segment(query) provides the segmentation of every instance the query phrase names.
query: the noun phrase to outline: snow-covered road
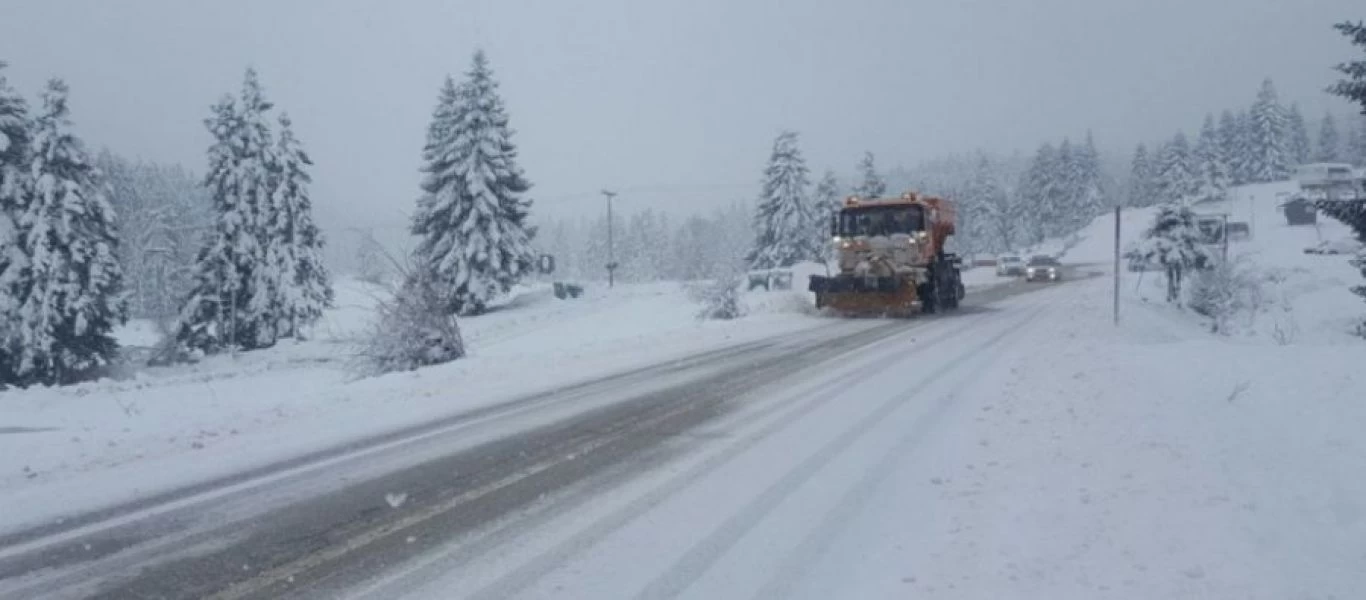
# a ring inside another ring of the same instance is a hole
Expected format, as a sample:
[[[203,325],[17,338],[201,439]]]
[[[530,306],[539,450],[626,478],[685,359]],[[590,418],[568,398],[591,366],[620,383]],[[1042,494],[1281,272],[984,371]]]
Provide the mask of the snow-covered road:
[[[1002,356],[1026,350],[1031,337],[1041,333],[1035,319],[1050,309],[1061,289],[1016,298],[992,310],[924,324],[862,348],[777,385],[743,394],[726,415],[668,440],[656,452],[672,456],[646,473],[613,487],[611,494],[567,493],[540,502],[499,526],[460,539],[354,591],[352,597],[487,598],[529,597],[627,598],[693,597],[697,598],[894,597],[915,590],[910,565],[893,560],[896,549],[914,545],[936,526],[935,514],[925,512],[950,478],[961,476],[959,458],[935,454],[939,442],[971,430],[997,391],[984,384]],[[889,550],[882,564],[868,563],[871,549]]]
[[[328,456],[314,456],[100,514],[11,535],[0,550],[0,596],[86,597],[97,592],[115,597],[198,597],[235,582],[224,597],[272,597],[309,590],[332,596],[409,559],[447,561],[443,545],[458,539],[513,540],[503,522],[540,538],[539,528],[527,524],[554,514],[576,498],[620,484],[628,493],[603,495],[594,506],[642,496],[631,489],[700,459],[707,471],[687,478],[701,486],[730,471],[720,468],[733,459],[750,461],[791,444],[788,437],[816,424],[825,428],[869,419],[865,412],[893,419],[934,390],[902,395],[938,381],[970,376],[972,364],[1000,351],[1004,333],[1027,325],[1036,304],[983,306],[980,302],[1036,288],[1020,285],[986,296],[957,314],[907,321],[834,321],[830,326],[726,348],[463,415],[338,450]],[[412,589],[428,570],[406,567],[396,585]],[[865,391],[885,388],[889,377],[897,383],[893,396]],[[876,439],[884,424],[877,424],[856,439]],[[801,444],[779,451],[797,461]],[[833,458],[854,439],[824,451]],[[562,525],[546,522],[547,535]],[[751,439],[738,448],[731,439]]]

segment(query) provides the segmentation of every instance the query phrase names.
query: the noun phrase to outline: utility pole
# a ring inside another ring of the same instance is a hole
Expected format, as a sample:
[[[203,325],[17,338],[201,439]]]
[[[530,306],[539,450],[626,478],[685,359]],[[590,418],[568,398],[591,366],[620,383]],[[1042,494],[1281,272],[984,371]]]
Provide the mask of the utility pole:
[[[1120,249],[1121,245],[1120,241],[1121,227],[1121,207],[1116,204],[1115,211],[1114,238],[1114,279],[1113,302],[1113,319],[1116,327],[1119,323],[1120,297],[1121,258]]]
[[[614,251],[612,201],[617,194],[616,192],[604,189],[600,192],[606,197],[607,207],[608,260],[606,267],[609,275],[609,288],[614,287],[614,272],[617,265],[614,259]]]

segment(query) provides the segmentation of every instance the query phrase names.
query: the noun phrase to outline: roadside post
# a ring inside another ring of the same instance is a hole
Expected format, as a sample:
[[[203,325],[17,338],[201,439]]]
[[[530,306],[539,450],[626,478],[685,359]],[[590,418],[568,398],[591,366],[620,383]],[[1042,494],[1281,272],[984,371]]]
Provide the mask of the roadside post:
[[[1114,276],[1113,289],[1113,321],[1117,327],[1119,323],[1120,299],[1120,286],[1121,264],[1120,246],[1121,222],[1121,206],[1117,204],[1115,207],[1114,238]]]

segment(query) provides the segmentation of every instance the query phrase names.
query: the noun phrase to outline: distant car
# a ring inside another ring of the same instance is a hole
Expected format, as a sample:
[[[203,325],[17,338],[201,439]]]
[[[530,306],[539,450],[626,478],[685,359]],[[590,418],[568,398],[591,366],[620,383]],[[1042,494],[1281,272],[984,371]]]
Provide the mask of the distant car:
[[[997,276],[1016,276],[1023,275],[1025,271],[1025,262],[1020,256],[1010,255],[1003,255],[998,258],[996,268]]]
[[[1025,277],[1026,281],[1057,281],[1061,279],[1061,265],[1054,257],[1045,255],[1037,255],[1030,258],[1025,267]]]

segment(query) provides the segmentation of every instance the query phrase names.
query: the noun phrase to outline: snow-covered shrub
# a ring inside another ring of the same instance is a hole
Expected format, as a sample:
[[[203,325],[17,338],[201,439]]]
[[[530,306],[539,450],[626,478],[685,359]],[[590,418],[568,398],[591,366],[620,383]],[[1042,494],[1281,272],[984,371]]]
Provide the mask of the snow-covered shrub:
[[[372,236],[367,234],[357,247],[356,256],[356,272],[358,280],[377,286],[384,285],[388,277],[388,271],[382,248]]]
[[[455,316],[450,310],[449,294],[436,278],[422,269],[403,269],[403,283],[387,297],[379,299],[375,308],[376,316],[369,330],[360,342],[360,355],[371,374],[413,370],[421,367],[445,363],[464,357],[465,351],[462,336]]]
[[[1246,315],[1250,320],[1263,305],[1263,294],[1261,281],[1253,269],[1240,262],[1218,263],[1211,268],[1199,271],[1192,279],[1186,304],[1195,312],[1209,318],[1211,331],[1215,333],[1227,333],[1232,319],[1240,315]]]
[[[703,308],[697,316],[702,319],[713,320],[727,320],[739,318],[748,311],[742,300],[740,290],[744,279],[742,271],[736,270],[720,273],[710,282],[698,285],[690,290],[694,299],[702,304]]]
[[[1161,206],[1152,224],[1143,234],[1143,238],[1131,246],[1126,256],[1131,262],[1162,265],[1167,278],[1167,302],[1174,302],[1179,300],[1183,276],[1189,271],[1208,268],[1214,261],[1212,253],[1202,242],[1194,211],[1186,204],[1172,203]]]

